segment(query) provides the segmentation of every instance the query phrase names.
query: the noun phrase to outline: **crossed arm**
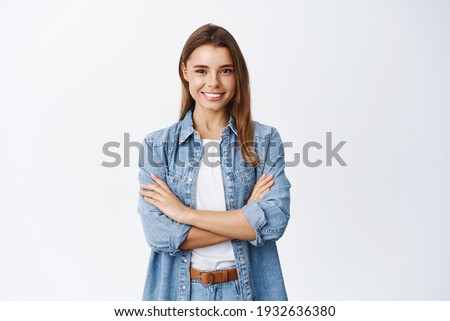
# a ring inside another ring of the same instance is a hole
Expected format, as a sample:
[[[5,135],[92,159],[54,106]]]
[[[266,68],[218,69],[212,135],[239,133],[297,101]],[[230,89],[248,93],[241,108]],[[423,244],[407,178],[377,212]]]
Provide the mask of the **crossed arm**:
[[[150,175],[155,184],[141,184],[141,189],[140,193],[146,202],[158,208],[162,213],[176,222],[192,226],[184,242],[180,245],[180,249],[184,250],[204,247],[227,241],[232,239],[249,240],[254,240],[256,237],[256,232],[241,209],[229,211],[218,211],[200,210],[192,209],[184,205],[170,189],[166,182],[154,174]],[[267,193],[274,184],[273,175],[267,176],[263,174],[256,183],[248,202],[259,201],[263,195]]]

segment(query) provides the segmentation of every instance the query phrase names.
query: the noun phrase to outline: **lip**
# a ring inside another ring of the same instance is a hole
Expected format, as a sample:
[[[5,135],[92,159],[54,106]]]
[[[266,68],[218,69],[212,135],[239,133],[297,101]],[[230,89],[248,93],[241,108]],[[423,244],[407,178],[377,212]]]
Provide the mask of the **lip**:
[[[202,94],[207,100],[212,101],[217,101],[223,98],[225,94],[226,93],[210,92],[201,92]],[[220,95],[216,97],[207,96],[210,95]]]

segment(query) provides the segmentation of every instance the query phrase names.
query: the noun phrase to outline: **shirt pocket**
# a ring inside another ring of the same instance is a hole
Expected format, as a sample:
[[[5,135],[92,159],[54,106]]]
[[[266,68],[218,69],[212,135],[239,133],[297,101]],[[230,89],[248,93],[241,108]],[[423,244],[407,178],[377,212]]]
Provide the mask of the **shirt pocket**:
[[[240,200],[245,204],[251,195],[254,186],[256,182],[256,173],[255,168],[251,167],[236,172],[233,174],[235,185],[235,191],[238,198]]]
[[[169,170],[166,174],[166,182],[169,187],[174,194],[180,199],[182,198],[182,193],[181,195],[182,188],[182,184],[183,178],[182,180],[182,175],[173,170]]]

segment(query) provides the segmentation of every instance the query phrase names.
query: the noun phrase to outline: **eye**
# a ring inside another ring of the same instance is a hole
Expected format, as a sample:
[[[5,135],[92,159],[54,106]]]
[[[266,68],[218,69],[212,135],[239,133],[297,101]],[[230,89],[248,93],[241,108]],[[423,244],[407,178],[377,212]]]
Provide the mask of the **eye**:
[[[194,73],[198,73],[202,74],[206,72],[204,69],[198,69],[194,71],[196,72]]]
[[[225,73],[231,73],[235,70],[231,69],[223,69],[222,72]]]

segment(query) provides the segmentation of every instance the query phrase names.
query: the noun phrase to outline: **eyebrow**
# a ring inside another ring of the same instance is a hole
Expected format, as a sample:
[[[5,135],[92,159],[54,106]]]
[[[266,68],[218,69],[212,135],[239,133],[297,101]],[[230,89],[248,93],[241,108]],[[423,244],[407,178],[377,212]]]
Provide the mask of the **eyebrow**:
[[[208,69],[209,67],[205,65],[196,65],[191,68],[199,68]],[[223,65],[218,68],[233,67],[234,69],[234,65],[232,64],[225,64],[227,65]]]

